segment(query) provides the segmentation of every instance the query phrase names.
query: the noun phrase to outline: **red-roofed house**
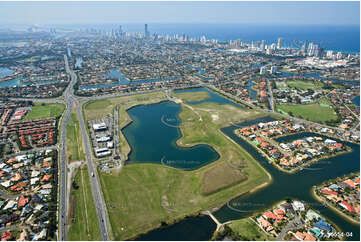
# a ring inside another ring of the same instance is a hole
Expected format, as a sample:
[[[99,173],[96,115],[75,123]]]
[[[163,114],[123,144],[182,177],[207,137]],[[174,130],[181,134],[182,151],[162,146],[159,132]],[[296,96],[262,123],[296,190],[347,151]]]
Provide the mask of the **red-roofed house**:
[[[345,201],[341,201],[343,202],[339,203],[340,206],[344,208],[350,212],[354,213],[355,211],[352,206]]]
[[[29,202],[29,198],[24,198],[24,196],[21,196],[18,201],[18,208],[23,207]]]
[[[13,238],[12,234],[8,231],[4,231],[6,232],[3,232],[1,237],[1,241],[7,241]]]
[[[51,177],[51,175],[46,174],[46,176],[45,174],[41,180],[41,182],[45,181],[49,181],[49,180]]]
[[[326,190],[328,189],[323,189],[322,191],[321,189],[321,193],[325,194],[329,194],[336,195],[337,197],[338,193],[336,191]]]

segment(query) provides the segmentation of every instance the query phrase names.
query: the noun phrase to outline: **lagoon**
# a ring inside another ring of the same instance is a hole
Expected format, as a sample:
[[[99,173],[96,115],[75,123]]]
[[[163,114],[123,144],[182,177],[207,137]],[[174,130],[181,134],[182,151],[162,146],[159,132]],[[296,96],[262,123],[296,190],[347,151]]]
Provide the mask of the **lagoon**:
[[[156,163],[187,170],[194,170],[218,159],[219,155],[211,146],[202,144],[187,148],[180,147],[175,143],[181,136],[180,128],[176,128],[182,123],[178,115],[181,111],[181,105],[167,101],[157,104],[136,106],[127,111],[133,122],[123,129],[123,133],[132,148],[129,159],[126,163]]]
[[[352,232],[353,236],[348,238],[350,240],[359,240],[360,236],[359,230],[359,226],[352,224],[345,220],[332,210],[324,206],[312,197],[311,190],[313,186],[328,180],[360,170],[360,146],[350,143],[336,140],[352,148],[352,152],[322,160],[294,174],[285,173],[277,169],[271,164],[255,149],[249,144],[234,134],[234,130],[240,127],[248,126],[254,123],[271,121],[273,118],[268,117],[261,119],[251,120],[232,126],[224,128],[221,131],[247,150],[273,177],[272,183],[255,193],[242,195],[230,201],[218,210],[214,214],[220,222],[244,218],[250,216],[254,213],[269,208],[281,200],[288,198],[294,198],[306,202],[337,225],[343,232]],[[195,218],[187,218],[178,223],[167,227],[154,230],[140,237],[139,240],[177,240],[180,238],[183,240],[209,240],[214,230],[208,232],[209,237],[207,238],[197,233],[182,233],[188,227],[193,226],[205,228],[211,228],[213,221],[202,216],[198,216],[199,219],[196,225],[194,225]],[[287,140],[297,139],[309,135],[315,135],[310,133],[302,133],[281,138]],[[157,153],[158,149],[153,151]],[[178,237],[181,232],[182,236]]]

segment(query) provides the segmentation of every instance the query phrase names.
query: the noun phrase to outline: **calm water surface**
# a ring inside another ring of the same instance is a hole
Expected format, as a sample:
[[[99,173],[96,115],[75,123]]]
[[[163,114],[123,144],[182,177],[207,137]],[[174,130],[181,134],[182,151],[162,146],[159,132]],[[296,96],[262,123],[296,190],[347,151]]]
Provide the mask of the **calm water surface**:
[[[349,240],[359,240],[360,236],[359,227],[346,221],[329,208],[325,207],[311,196],[311,190],[313,186],[322,183],[323,181],[331,179],[360,170],[360,146],[346,142],[341,142],[351,147],[353,151],[349,153],[325,160],[322,160],[294,174],[288,174],[280,171],[273,166],[250,145],[235,135],[233,131],[239,127],[231,126],[222,129],[223,133],[231,138],[241,146],[245,148],[257,161],[261,165],[272,175],[273,179],[272,183],[266,187],[252,194],[243,195],[234,199],[214,213],[219,221],[224,222],[235,219],[246,218],[256,212],[270,207],[279,201],[288,198],[295,198],[306,202],[337,225],[344,232],[353,232],[353,237]],[[215,228],[212,228],[213,221],[203,217],[187,218],[178,223],[167,227],[154,230],[140,237],[139,240],[209,240]],[[236,126],[246,126],[262,121],[266,122],[274,119],[267,117],[241,123]],[[282,138],[284,141],[296,139],[312,135],[312,133],[303,133]],[[192,227],[204,228],[208,231],[189,233],[184,233],[185,230]],[[160,149],[155,151],[155,153],[160,153]],[[144,119],[147,123],[152,121]],[[160,157],[164,154],[157,154]]]

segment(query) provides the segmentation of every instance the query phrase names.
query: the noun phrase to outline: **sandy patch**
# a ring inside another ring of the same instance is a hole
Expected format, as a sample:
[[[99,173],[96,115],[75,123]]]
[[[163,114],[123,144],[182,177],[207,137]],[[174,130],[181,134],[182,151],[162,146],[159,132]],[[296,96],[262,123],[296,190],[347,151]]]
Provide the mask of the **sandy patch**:
[[[219,115],[217,114],[212,114],[211,116],[213,121],[217,121],[219,119]]]

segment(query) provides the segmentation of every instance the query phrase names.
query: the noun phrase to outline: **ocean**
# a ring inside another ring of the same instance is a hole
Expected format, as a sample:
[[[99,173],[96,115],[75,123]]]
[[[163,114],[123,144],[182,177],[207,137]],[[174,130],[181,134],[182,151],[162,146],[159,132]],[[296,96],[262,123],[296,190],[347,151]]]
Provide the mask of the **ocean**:
[[[258,41],[265,40],[267,44],[276,43],[279,37],[283,37],[283,46],[293,46],[294,40],[298,46],[304,41],[312,42],[327,50],[331,50],[352,53],[360,53],[360,25],[273,25],[239,24],[148,24],[148,29],[150,33],[167,34],[171,35],[178,34],[184,34],[190,37],[199,37],[203,35],[208,39],[217,39],[222,42],[231,40],[240,39],[244,41]],[[124,32],[144,32],[144,24],[127,24],[122,26]]]

